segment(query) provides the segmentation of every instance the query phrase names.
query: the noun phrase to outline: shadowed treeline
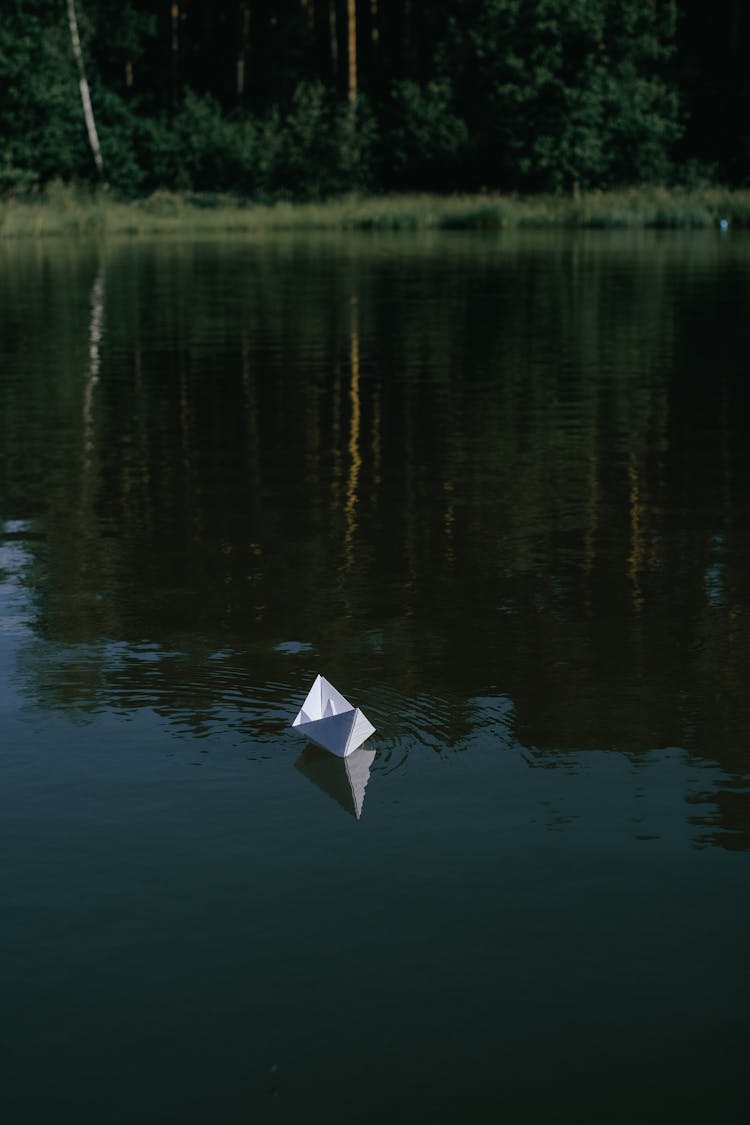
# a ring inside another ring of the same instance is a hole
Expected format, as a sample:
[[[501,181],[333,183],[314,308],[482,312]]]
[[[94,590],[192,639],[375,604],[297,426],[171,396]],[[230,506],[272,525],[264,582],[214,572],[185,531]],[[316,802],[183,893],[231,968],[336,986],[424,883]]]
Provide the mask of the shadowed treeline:
[[[674,744],[716,761],[738,783],[746,767],[748,633],[747,508],[750,462],[741,421],[748,407],[743,375],[750,350],[747,250],[740,238],[614,235],[600,236],[326,237],[215,243],[4,246],[0,322],[0,517],[24,523],[36,635],[23,660],[30,692],[79,708],[152,706],[184,713],[197,731],[228,700],[240,707],[250,684],[288,682],[291,657],[274,647],[290,640],[309,644],[333,679],[377,684],[392,702],[424,696],[443,701],[434,720],[450,746],[473,729],[468,697],[502,695],[515,703],[515,735],[540,758],[559,749],[614,748],[635,752]],[[729,787],[720,808],[723,827],[749,831],[745,799]],[[374,719],[387,735],[397,716]]]
[[[105,182],[127,198],[159,190],[237,193],[245,198],[319,198],[351,191],[550,191],[568,194],[640,184],[748,185],[747,58],[750,23],[741,0],[716,0],[710,9],[694,0],[436,0],[428,4],[390,0],[237,0],[218,5],[200,0],[71,0],[51,5],[45,0],[5,0],[0,35],[0,194],[26,194],[52,182]]]

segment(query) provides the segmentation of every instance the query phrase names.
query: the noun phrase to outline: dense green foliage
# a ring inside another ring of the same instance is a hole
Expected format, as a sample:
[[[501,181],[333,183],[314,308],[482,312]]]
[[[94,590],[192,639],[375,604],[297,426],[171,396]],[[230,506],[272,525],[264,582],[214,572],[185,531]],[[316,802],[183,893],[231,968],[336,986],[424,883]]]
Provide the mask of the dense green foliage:
[[[448,0],[423,5],[405,0],[229,0],[223,4],[202,0],[75,0],[107,183],[127,194],[166,189],[231,191],[259,198],[326,196],[340,191],[409,189],[574,191],[648,183],[747,183],[750,179],[750,127],[741,102],[750,85],[742,64],[750,33],[750,18],[738,0],[716,0],[709,19],[704,7],[686,0]],[[84,123],[65,0],[4,0],[0,17],[0,191],[19,192],[54,179],[77,182],[97,179]]]

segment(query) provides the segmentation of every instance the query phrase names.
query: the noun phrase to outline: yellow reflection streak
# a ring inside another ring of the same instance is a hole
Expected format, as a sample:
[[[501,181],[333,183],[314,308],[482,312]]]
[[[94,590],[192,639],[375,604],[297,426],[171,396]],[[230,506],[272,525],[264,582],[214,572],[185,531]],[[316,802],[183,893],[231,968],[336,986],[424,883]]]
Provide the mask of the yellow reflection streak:
[[[639,576],[643,566],[644,548],[644,533],[642,519],[644,506],[642,501],[638,468],[635,454],[631,454],[628,472],[630,485],[629,494],[629,501],[631,536],[631,550],[628,560],[628,574],[633,586],[633,602],[636,612],[640,613],[643,603],[643,597],[641,589]]]
[[[454,487],[453,483],[446,480],[443,484],[443,489],[447,505],[444,513],[443,526],[445,541],[445,557],[448,565],[452,566],[455,561],[455,553],[454,538],[455,508],[453,496]]]
[[[587,476],[587,495],[585,507],[586,514],[584,540],[584,571],[587,577],[591,574],[596,558],[596,536],[598,528],[598,514],[600,494],[597,456],[595,452],[589,455],[589,470]]]
[[[353,542],[357,527],[356,511],[358,500],[358,489],[359,477],[362,461],[359,444],[360,440],[361,409],[360,398],[359,341],[357,307],[357,298],[352,296],[351,303],[350,361],[350,393],[351,411],[348,450],[350,461],[346,490],[345,515],[345,537],[344,541],[345,565],[348,570],[353,561]]]
[[[251,487],[251,502],[254,516],[257,517],[260,501],[260,427],[258,417],[258,408],[256,382],[251,368],[249,344],[247,338],[243,336],[242,347],[242,383],[246,422],[246,437],[249,478]]]

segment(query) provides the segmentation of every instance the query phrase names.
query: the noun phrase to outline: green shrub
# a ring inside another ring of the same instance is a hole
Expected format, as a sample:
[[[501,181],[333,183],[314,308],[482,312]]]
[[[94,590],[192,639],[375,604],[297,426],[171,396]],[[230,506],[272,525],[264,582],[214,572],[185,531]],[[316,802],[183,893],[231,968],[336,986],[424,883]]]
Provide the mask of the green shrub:
[[[313,199],[369,186],[374,123],[367,103],[362,99],[353,107],[339,105],[321,83],[300,83],[295,90],[289,110],[284,114],[275,107],[258,128],[257,169],[258,182],[264,194]]]
[[[252,192],[256,186],[254,171],[257,130],[251,118],[244,116],[233,121],[224,115],[217,100],[209,95],[199,95],[188,89],[170,121],[165,115],[144,121],[141,160],[144,166],[143,174],[147,185],[153,187],[161,186],[182,191],[227,190],[232,189]]]
[[[396,82],[391,90],[390,125],[384,134],[380,160],[382,176],[386,184],[400,188],[420,188],[429,186],[443,190],[455,187],[461,178],[462,164],[468,149],[468,131],[465,123],[454,111],[452,89],[448,78],[434,79],[423,86],[411,81]]]
[[[11,196],[15,194],[26,194],[38,184],[38,175],[33,169],[18,167],[13,162],[9,150],[0,164],[0,196]]]

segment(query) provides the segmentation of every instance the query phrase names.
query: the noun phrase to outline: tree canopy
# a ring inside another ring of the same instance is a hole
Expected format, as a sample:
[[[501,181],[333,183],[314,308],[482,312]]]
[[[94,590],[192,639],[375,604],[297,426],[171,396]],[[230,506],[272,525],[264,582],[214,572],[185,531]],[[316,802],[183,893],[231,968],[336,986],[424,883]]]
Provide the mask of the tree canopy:
[[[693,0],[437,0],[429,4],[397,0],[75,0],[83,55],[108,183],[126,193],[158,189],[233,190],[247,195],[313,197],[354,189],[572,190],[649,183],[712,181],[743,184],[750,180],[749,80],[744,62],[750,36],[750,16],[739,0],[717,0],[709,9]],[[79,81],[64,0],[4,0],[0,17],[0,190],[24,190],[53,179],[92,181],[98,178],[81,110]]]

